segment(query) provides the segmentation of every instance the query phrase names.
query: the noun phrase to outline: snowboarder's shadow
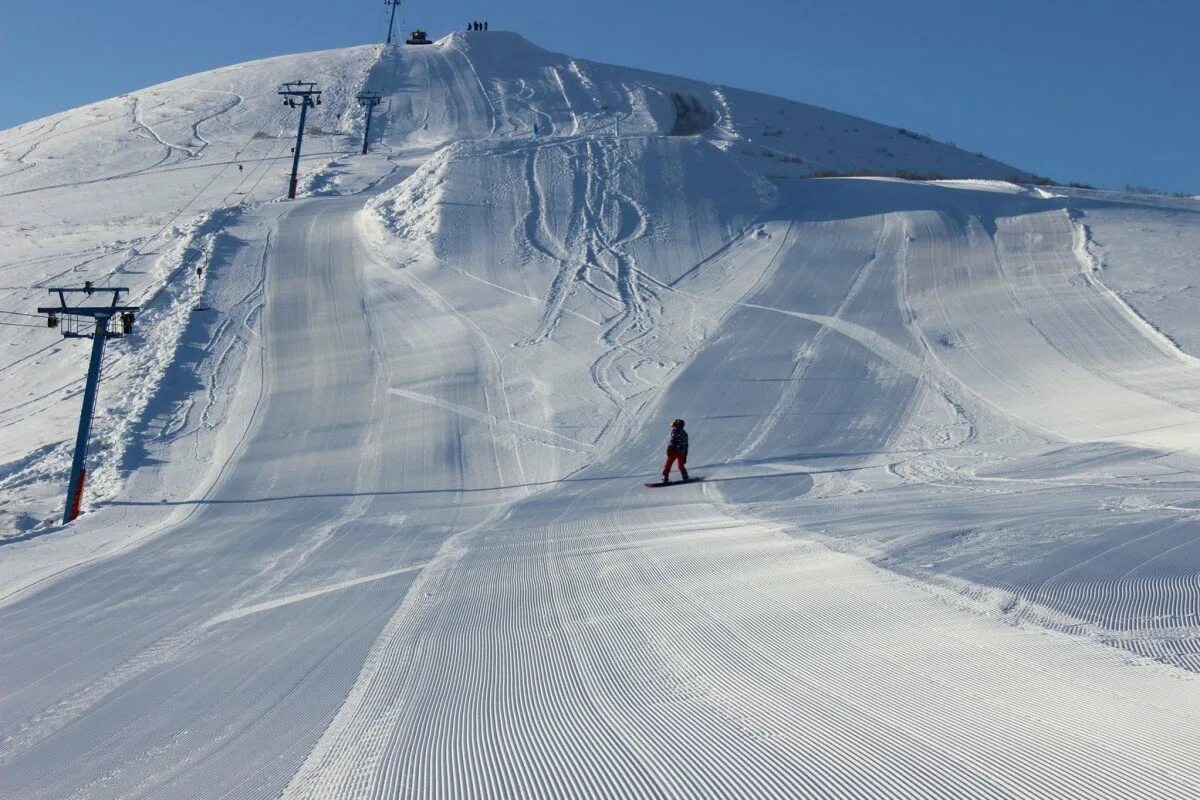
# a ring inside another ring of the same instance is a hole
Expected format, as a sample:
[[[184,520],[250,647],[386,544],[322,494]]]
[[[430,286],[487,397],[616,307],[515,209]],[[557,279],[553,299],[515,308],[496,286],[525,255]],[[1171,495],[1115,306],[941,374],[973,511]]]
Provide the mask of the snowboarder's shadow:
[[[306,500],[404,496],[410,495],[471,494],[498,492],[584,482],[622,482],[657,477],[655,472],[634,474],[573,476],[553,480],[481,487],[459,487],[389,490],[370,492],[332,492],[249,498],[203,498],[191,500],[110,501],[99,507],[190,506],[225,505],[249,505]],[[751,480],[794,478],[812,475],[855,471],[881,466],[878,464],[860,464],[816,470],[789,471],[773,470],[767,473],[760,473],[717,476],[706,474],[703,483],[715,483]],[[729,462],[695,465],[693,470],[710,469],[730,466]],[[839,454],[844,457],[860,454]],[[747,466],[756,462],[742,462]]]

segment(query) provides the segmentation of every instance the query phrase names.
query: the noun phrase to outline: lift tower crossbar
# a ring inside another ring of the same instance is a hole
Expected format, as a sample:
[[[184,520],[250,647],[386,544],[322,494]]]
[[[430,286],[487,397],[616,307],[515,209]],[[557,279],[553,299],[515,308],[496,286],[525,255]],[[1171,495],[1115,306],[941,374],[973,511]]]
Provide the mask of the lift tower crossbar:
[[[358,103],[366,108],[366,119],[363,143],[362,146],[362,154],[367,155],[370,130],[373,111],[374,107],[382,102],[382,96],[380,91],[365,91],[360,93],[356,97]]]
[[[393,31],[396,8],[401,4],[401,0],[384,0],[384,6],[391,6],[391,13],[389,21],[388,32],[386,42],[387,46],[393,44]]]
[[[321,105],[321,90],[317,89],[315,82],[300,81],[284,82],[278,94],[284,97],[283,104],[294,109],[299,104],[301,112],[296,144],[294,148],[292,171],[289,186],[288,199],[294,199],[296,195],[298,178],[298,169],[305,126],[307,109]]]
[[[39,307],[36,312],[47,315],[48,327],[58,328],[65,338],[92,338],[92,346],[63,517],[63,525],[72,522],[79,514],[86,475],[85,465],[93,416],[100,378],[103,352],[106,341],[111,338],[119,338],[132,332],[135,314],[140,307],[120,304],[120,296],[130,291],[123,287],[94,287],[89,280],[84,287],[50,288],[49,292],[58,296],[59,304],[55,306]],[[67,294],[83,293],[89,298],[98,293],[112,294],[108,305],[67,305]],[[113,317],[120,318],[120,330],[110,330],[109,324]]]

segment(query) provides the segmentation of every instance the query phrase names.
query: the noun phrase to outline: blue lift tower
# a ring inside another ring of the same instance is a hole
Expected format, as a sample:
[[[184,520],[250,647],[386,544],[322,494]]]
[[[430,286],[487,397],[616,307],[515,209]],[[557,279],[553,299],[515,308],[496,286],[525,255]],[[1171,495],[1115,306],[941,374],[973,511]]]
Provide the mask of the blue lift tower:
[[[294,108],[299,105],[301,109],[299,126],[296,144],[293,150],[293,161],[288,198],[295,199],[297,189],[298,169],[300,159],[307,112],[309,108],[321,105],[321,90],[316,89],[316,83],[304,81],[284,82],[277,94],[284,97],[283,101],[284,105]]]
[[[377,91],[363,91],[356,96],[358,103],[366,108],[366,118],[364,136],[362,147],[362,154],[367,154],[372,117],[374,108],[382,102],[381,92]]]
[[[401,4],[401,0],[384,0],[384,6],[391,6],[391,11],[386,42],[387,45],[392,45],[394,37],[393,33],[396,8]]]
[[[91,426],[101,374],[102,359],[105,342],[111,338],[119,338],[132,332],[137,306],[120,305],[120,295],[129,293],[127,288],[97,288],[89,281],[81,288],[49,288],[49,292],[58,296],[59,306],[38,307],[38,314],[46,314],[48,327],[59,329],[65,338],[92,338],[92,347],[63,518],[63,525],[72,522],[79,514],[86,475],[85,465]],[[96,293],[111,294],[111,301],[106,305],[86,305],[68,306],[65,295],[81,293],[90,299]],[[115,330],[109,327],[115,316],[121,326]]]

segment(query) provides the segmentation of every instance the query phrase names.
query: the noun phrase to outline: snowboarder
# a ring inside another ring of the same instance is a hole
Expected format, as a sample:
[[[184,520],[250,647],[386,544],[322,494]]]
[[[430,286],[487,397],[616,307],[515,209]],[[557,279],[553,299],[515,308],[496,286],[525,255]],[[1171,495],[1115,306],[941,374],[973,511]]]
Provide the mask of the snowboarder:
[[[686,467],[686,462],[688,450],[688,435],[684,428],[686,422],[682,419],[675,419],[671,424],[671,432],[667,448],[666,459],[663,470],[663,484],[670,483],[669,475],[673,464],[678,466],[683,481],[688,481],[688,473]]]
[[[488,21],[485,20],[483,23],[483,30],[486,31],[488,30]]]
[[[238,166],[238,169],[239,173],[243,172],[243,165],[239,163],[237,166]]]

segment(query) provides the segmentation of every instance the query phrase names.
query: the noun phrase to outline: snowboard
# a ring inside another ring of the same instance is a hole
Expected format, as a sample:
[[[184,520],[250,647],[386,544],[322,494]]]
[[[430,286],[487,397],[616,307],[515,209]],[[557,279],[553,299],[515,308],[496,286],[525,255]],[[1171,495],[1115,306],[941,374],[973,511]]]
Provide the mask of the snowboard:
[[[705,476],[694,475],[689,477],[686,481],[682,480],[673,480],[669,483],[658,482],[652,483],[646,483],[643,485],[647,488],[655,488],[688,484],[702,481]]]

